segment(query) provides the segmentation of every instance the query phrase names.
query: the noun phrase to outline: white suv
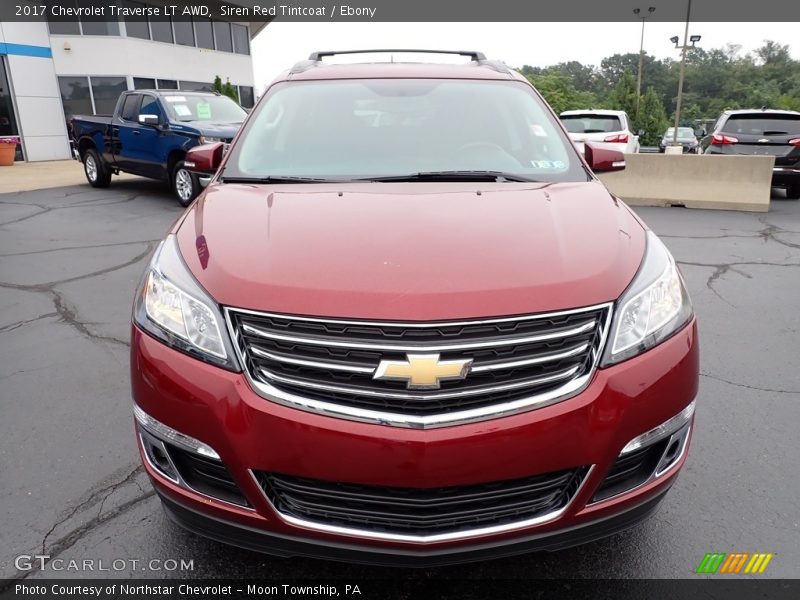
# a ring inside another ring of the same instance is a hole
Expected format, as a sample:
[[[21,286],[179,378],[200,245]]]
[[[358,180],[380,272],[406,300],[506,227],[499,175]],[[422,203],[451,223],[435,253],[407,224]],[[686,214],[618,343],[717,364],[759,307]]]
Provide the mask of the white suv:
[[[568,132],[570,137],[581,152],[584,153],[584,141],[607,143],[612,148],[624,153],[638,153],[640,148],[638,135],[633,133],[631,121],[627,114],[623,111],[590,109],[565,111],[560,114],[560,118]]]

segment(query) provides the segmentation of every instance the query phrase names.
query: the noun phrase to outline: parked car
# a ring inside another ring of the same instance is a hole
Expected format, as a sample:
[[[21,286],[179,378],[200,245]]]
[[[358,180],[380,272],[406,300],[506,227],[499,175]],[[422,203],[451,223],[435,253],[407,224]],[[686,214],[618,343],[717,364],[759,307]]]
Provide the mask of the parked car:
[[[565,111],[560,114],[560,118],[576,146],[583,154],[585,142],[602,142],[623,153],[638,153],[640,148],[638,135],[634,134],[629,116],[623,111],[590,109]]]
[[[213,93],[200,92],[153,90],[138,90],[122,92],[112,116],[75,116],[70,121],[70,130],[78,158],[83,164],[88,183],[94,187],[108,187],[112,174],[124,172],[169,182],[174,195],[181,205],[186,206],[195,198],[201,189],[197,178],[186,166],[184,160],[188,150],[202,144],[212,142],[230,143],[244,119],[247,113],[230,98]]]
[[[669,250],[623,202],[611,195],[591,171],[624,169],[623,154],[587,141],[583,160],[538,92],[517,72],[470,51],[471,64],[391,63],[321,65],[317,52],[271,83],[224,157],[220,143],[192,148],[185,157],[201,172],[215,172],[211,182],[159,245],[136,292],[131,339],[131,376],[137,439],[145,468],[169,516],[188,529],[225,542],[280,555],[318,556],[347,561],[429,565],[569,546],[611,534],[650,514],[674,482],[687,456],[699,377],[697,326],[684,282]]]
[[[708,135],[701,140],[701,148],[706,154],[729,155],[766,155],[775,157],[772,181],[773,186],[785,188],[788,198],[800,199],[800,112],[768,109],[726,111],[719,118]]]
[[[682,153],[699,153],[699,142],[692,127],[678,127],[678,132],[677,141],[682,147]],[[675,140],[675,127],[668,127],[659,143],[659,152],[664,154],[666,146],[672,145]]]

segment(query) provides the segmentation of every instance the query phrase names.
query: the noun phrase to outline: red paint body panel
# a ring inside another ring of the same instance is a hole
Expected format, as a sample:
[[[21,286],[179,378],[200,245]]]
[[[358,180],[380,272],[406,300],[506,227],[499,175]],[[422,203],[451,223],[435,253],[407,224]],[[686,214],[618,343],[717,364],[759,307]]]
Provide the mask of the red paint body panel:
[[[416,321],[516,315],[586,306],[616,300],[634,277],[644,252],[645,231],[626,206],[612,197],[599,182],[584,183],[532,184],[397,183],[322,185],[212,185],[189,211],[177,234],[181,251],[191,271],[210,295],[223,305],[293,314]],[[205,268],[197,251],[197,239],[203,237],[208,258]]]
[[[581,465],[596,465],[583,488],[564,516],[534,529],[544,531],[566,528],[626,509],[670,485],[686,456],[666,476],[622,496],[591,507],[585,507],[625,443],[681,411],[696,397],[699,365],[696,325],[694,321],[672,338],[648,352],[607,369],[599,369],[585,391],[569,400],[538,410],[484,422],[430,430],[415,430],[360,423],[312,414],[273,403],[255,394],[242,374],[232,373],[206,364],[167,347],[134,327],[132,334],[132,381],[134,401],[151,416],[214,447],[218,452],[256,511],[241,510],[177,487],[146,466],[159,490],[193,508],[225,519],[278,532],[324,539],[337,536],[303,530],[280,520],[248,473],[251,468],[329,480],[409,487],[439,487],[521,477]],[[408,542],[381,542],[358,540],[365,545],[415,546]],[[497,539],[519,536],[521,532],[496,534]],[[466,543],[440,542],[441,547]]]

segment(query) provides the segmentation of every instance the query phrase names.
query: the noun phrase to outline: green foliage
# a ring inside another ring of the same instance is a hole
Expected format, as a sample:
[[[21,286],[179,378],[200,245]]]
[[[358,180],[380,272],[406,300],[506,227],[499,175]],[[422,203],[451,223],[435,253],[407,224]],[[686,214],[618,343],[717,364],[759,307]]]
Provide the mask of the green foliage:
[[[641,90],[647,90],[640,99],[639,115],[636,119],[636,83],[639,55],[634,52],[602,58],[599,66],[585,65],[574,61],[543,67],[523,66],[520,70],[542,94],[556,112],[572,109],[605,108],[624,110],[635,120],[634,127],[646,130],[642,145],[652,145],[674,121],[680,60],[677,51],[674,59],[658,59],[649,55],[644,55]],[[723,110],[741,108],[780,108],[800,111],[800,61],[792,59],[789,47],[766,39],[763,45],[751,53],[742,55],[740,45],[729,44],[722,48],[691,48],[687,54],[681,116],[681,124],[691,126],[696,123],[714,121]]]
[[[231,84],[229,79],[223,84],[219,75],[217,75],[214,80],[213,85],[213,90],[218,93],[226,96],[238,103],[240,102],[236,88]]]

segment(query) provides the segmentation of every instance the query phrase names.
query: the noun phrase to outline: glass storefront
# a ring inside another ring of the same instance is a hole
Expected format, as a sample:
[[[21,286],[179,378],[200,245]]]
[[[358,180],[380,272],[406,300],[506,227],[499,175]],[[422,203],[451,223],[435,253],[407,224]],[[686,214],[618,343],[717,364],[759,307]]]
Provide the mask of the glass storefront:
[[[4,56],[0,56],[0,137],[5,136],[19,136],[19,130],[17,125],[9,82],[7,66]],[[17,144],[15,160],[23,160],[22,149],[21,144]]]

